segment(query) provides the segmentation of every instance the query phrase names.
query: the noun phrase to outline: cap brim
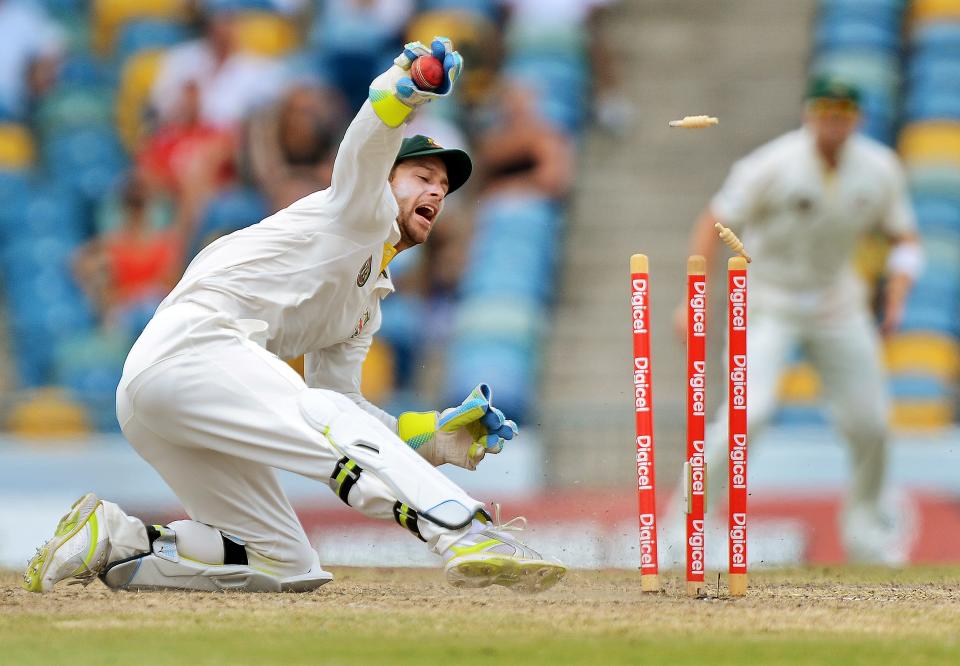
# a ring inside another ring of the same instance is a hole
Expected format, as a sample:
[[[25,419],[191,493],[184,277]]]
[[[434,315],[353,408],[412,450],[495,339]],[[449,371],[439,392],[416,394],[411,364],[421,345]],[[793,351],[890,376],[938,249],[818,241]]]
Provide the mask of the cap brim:
[[[471,175],[473,167],[471,158],[464,150],[450,148],[433,148],[404,155],[398,161],[419,157],[436,156],[444,162],[447,169],[448,187],[447,195],[451,194],[465,184]]]

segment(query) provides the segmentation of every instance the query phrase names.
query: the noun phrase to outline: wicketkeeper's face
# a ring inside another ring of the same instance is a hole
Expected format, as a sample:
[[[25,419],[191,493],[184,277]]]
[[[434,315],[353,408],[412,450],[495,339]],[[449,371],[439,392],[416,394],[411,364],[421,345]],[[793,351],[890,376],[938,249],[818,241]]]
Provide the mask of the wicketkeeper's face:
[[[399,207],[399,213],[397,219],[401,234],[401,239],[404,244],[410,246],[422,243],[426,240],[443,207],[443,201],[449,188],[446,165],[440,158],[432,156],[407,158],[395,166],[390,179],[391,187]]]

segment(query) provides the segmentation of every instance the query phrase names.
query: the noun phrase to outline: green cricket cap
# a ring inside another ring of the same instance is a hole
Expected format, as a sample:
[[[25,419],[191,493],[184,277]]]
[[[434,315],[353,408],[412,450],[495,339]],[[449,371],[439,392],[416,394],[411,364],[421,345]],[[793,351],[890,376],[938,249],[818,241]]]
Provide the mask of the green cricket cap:
[[[448,182],[449,183],[447,195],[457,190],[469,179],[473,168],[472,162],[468,154],[462,150],[445,148],[440,145],[432,138],[419,134],[404,139],[396,158],[395,163],[411,158],[418,157],[435,156],[441,159],[446,165]]]
[[[830,75],[820,75],[811,80],[807,90],[806,99],[823,99],[848,102],[859,107],[861,100],[861,93],[858,87],[851,83]]]

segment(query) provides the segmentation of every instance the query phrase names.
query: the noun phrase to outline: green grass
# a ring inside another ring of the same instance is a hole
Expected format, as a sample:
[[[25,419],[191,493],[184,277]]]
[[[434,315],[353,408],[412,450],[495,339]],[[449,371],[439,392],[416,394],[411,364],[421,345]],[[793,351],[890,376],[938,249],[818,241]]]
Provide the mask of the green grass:
[[[830,569],[771,572],[755,576],[749,596],[742,600],[689,600],[673,594],[641,596],[635,574],[628,572],[577,572],[554,591],[530,598],[499,590],[466,592],[444,588],[435,572],[410,570],[337,570],[338,581],[310,595],[261,595],[165,593],[112,593],[98,584],[87,589],[71,588],[34,596],[14,589],[15,577],[0,574],[0,664],[32,665],[189,664],[418,664],[697,664],[943,664],[960,663],[960,569],[926,568],[899,572],[881,569]],[[667,590],[679,589],[679,580],[668,579]]]

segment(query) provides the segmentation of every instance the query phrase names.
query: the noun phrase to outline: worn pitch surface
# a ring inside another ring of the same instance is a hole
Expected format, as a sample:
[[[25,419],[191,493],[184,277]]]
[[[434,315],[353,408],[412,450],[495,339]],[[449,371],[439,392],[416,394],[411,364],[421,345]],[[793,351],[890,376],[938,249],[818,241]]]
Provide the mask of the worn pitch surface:
[[[336,581],[310,594],[113,593],[97,582],[87,588],[64,586],[45,596],[20,591],[16,572],[0,572],[0,664],[279,664],[517,664],[598,663],[742,664],[751,663],[814,664],[960,664],[960,566],[903,570],[848,568],[764,572],[753,575],[748,598],[691,600],[681,596],[682,580],[668,576],[664,595],[641,595],[636,572],[573,572],[555,589],[539,596],[521,596],[505,590],[457,591],[445,586],[436,570],[335,568]]]

